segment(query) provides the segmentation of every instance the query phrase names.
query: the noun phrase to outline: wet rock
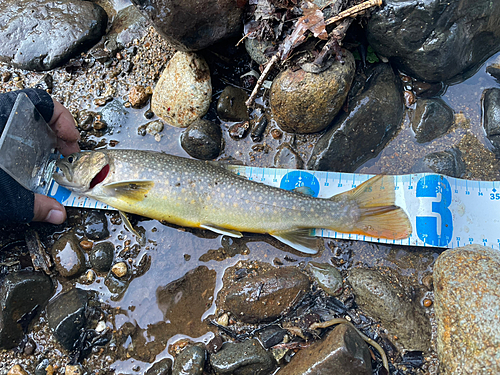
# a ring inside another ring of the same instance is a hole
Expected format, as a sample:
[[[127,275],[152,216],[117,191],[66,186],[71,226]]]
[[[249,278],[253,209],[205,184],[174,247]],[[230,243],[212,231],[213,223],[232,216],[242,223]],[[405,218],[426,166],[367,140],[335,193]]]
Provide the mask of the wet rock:
[[[128,269],[128,268],[125,262],[118,262],[112,266],[111,271],[116,277],[121,278],[127,275]]]
[[[500,65],[499,63],[495,63],[490,65],[486,68],[486,72],[498,80],[500,80]]]
[[[336,268],[326,263],[309,262],[306,269],[312,276],[317,282],[324,291],[329,294],[333,296],[337,296],[342,293],[343,281],[342,275],[340,273]]]
[[[129,101],[133,108],[140,108],[144,106],[148,100],[151,93],[146,89],[146,87],[139,85],[137,85],[132,87],[129,93]]]
[[[68,351],[72,351],[74,344],[80,335],[80,330],[85,326],[86,322],[85,310],[89,301],[89,297],[86,290],[75,288],[58,296],[54,299],[50,301],[47,307],[47,318],[49,326],[53,331],[55,337],[64,348]]]
[[[35,375],[46,375],[48,371],[46,369],[51,365],[49,359],[45,358],[38,363],[38,364],[35,369]]]
[[[484,91],[482,97],[483,125],[487,136],[489,140],[492,144],[494,148],[494,152],[498,155],[500,155],[500,89],[496,88],[491,88]]]
[[[172,360],[169,358],[165,358],[155,363],[146,371],[145,375],[171,375],[172,373]]]
[[[221,349],[210,357],[210,362],[214,371],[218,375],[228,375],[232,374],[245,375],[264,375],[271,374],[275,367],[274,360],[256,339],[252,339],[237,343],[232,343],[228,342],[224,343]]]
[[[44,273],[22,271],[24,272],[18,272],[10,273],[1,280],[0,293],[0,304],[2,307],[0,310],[0,347],[6,349],[13,348],[19,344],[24,335],[23,328],[30,321],[20,321],[21,318],[32,311],[37,305],[43,307],[52,295],[54,291],[54,286],[49,276]]]
[[[288,331],[276,325],[272,325],[267,327],[259,332],[259,339],[262,344],[266,349],[276,345],[282,342]]]
[[[111,100],[102,108],[101,113],[101,121],[105,123],[110,128],[115,129],[119,128],[128,121],[129,113],[124,107],[122,102],[119,100]]]
[[[51,254],[56,268],[60,275],[64,277],[70,277],[78,275],[85,270],[85,258],[78,240],[73,233],[69,233],[64,235],[54,243],[51,249]]]
[[[98,243],[94,246],[90,254],[89,259],[91,265],[93,269],[97,272],[107,272],[109,271],[114,258],[114,251],[115,249],[113,243],[107,241]]]
[[[177,357],[174,362],[172,373],[174,375],[202,375],[206,356],[205,349],[200,346],[196,345],[192,345],[184,349]]]
[[[226,38],[239,32],[241,27],[241,17],[246,1],[221,0],[207,0],[202,2],[194,0],[132,0],[152,23],[157,31],[171,44],[179,51],[193,51],[203,49],[222,39]]]
[[[18,364],[15,364],[7,373],[7,375],[27,375],[29,374],[25,371],[23,367]]]
[[[326,128],[338,113],[344,103],[352,83],[355,69],[354,59],[351,53],[343,50],[345,63],[335,62],[327,69],[319,74],[309,73],[301,69],[295,71],[288,69],[280,73],[273,81],[270,93],[270,105],[276,122],[283,131],[298,133],[311,133],[318,132]]]
[[[304,162],[298,153],[292,147],[289,143],[285,142],[280,145],[277,150],[274,160],[274,165],[276,168],[293,169],[303,169],[304,165]]]
[[[34,1],[28,0],[20,0],[18,1],[1,1],[0,6],[0,38],[3,42],[0,46],[0,61],[5,62],[18,68],[30,70],[47,70],[55,68],[86,49],[98,41],[104,33],[107,25],[107,16],[105,11],[98,5],[91,2],[66,0],[57,1],[47,0]]]
[[[232,281],[228,286],[226,282],[218,297],[220,299],[222,308],[232,313],[234,317],[244,322],[254,323],[258,322],[271,321],[277,318],[300,301],[302,297],[308,290],[310,283],[308,277],[294,267],[286,267],[282,268],[272,268],[261,272],[257,275],[251,275]]]
[[[434,98],[432,99],[421,99],[417,101],[417,105],[412,118],[411,125],[418,143],[423,143],[429,142],[445,134],[454,123],[454,116],[453,111],[441,98]]]
[[[106,36],[106,44],[111,43],[115,45],[117,49],[123,48],[134,41],[134,39],[140,40],[143,36],[147,34],[148,23],[145,18],[135,6],[131,5],[120,10],[113,19],[113,23],[110,30]]]
[[[229,121],[244,121],[249,119],[248,113],[248,109],[245,104],[245,102],[248,98],[248,94],[243,89],[232,86],[226,86],[222,92],[219,98],[217,105],[217,112],[219,116],[222,120]]]
[[[389,58],[397,68],[413,77],[432,82],[458,80],[457,76],[475,67],[500,49],[500,29],[497,25],[500,21],[500,3],[487,0],[474,1],[460,0],[446,2],[431,1],[416,5],[412,2],[402,2],[398,0],[388,0],[382,7],[373,12],[367,26],[367,34],[368,42],[377,53]]]
[[[293,357],[291,362],[279,371],[277,375],[322,374],[364,375],[368,375],[372,374],[371,367],[371,359],[368,346],[355,330],[350,326],[346,324],[341,324],[328,334],[326,338],[306,348],[301,350]]]
[[[393,281],[376,270],[357,268],[350,270],[348,280],[352,287],[356,298],[356,302],[362,310],[376,320],[380,320],[383,327],[387,329],[390,335],[395,335],[399,339],[393,343],[398,347],[410,350],[415,350],[428,351],[430,347],[431,331],[430,323],[424,312],[419,302],[410,294],[405,291],[399,282]]]
[[[96,210],[91,210],[86,213],[83,224],[84,228],[84,233],[86,237],[92,240],[97,241],[105,239],[109,237],[108,223],[104,212]]]
[[[212,89],[209,67],[203,58],[194,53],[177,52],[168,63],[161,76],[154,90],[151,102],[151,108],[156,115],[160,117],[171,125],[178,127],[186,127],[194,121],[204,115],[208,110],[211,99]]]
[[[436,173],[459,178],[465,174],[466,170],[466,166],[464,161],[462,155],[461,151],[457,148],[452,148],[452,149],[440,152],[437,152],[426,155],[424,159],[424,162],[426,166]]]
[[[270,57],[265,54],[265,51],[277,46],[271,41],[264,39],[260,41],[256,38],[252,39],[253,38],[246,38],[244,43],[246,51],[251,58],[260,65],[264,65],[269,61]]]
[[[219,155],[222,150],[223,139],[222,138],[222,131],[220,126],[214,122],[203,119],[198,119],[188,126],[188,127],[181,135],[180,139],[182,148],[192,157],[203,160],[209,160],[214,159]]]
[[[403,101],[400,91],[398,79],[389,64],[378,64],[371,71],[363,89],[349,101],[349,112],[339,116],[330,129],[319,139],[314,148],[306,169],[347,172],[352,172],[361,164],[377,155],[401,126],[404,107]]]
[[[436,83],[432,83],[419,81],[414,81],[412,85],[413,90],[416,96],[423,99],[430,98],[442,95],[446,91],[447,86],[441,82]]]
[[[232,125],[228,130],[230,137],[235,140],[239,140],[244,138],[247,136],[250,125],[249,121],[245,121],[243,122],[237,123]]]
[[[500,372],[500,329],[498,315],[498,307],[500,303],[500,276],[498,272],[500,265],[500,255],[498,250],[478,245],[468,245],[463,247],[445,251],[439,256],[434,266],[435,313],[438,327],[437,336],[437,350],[440,361],[440,368],[447,374],[491,374]]]

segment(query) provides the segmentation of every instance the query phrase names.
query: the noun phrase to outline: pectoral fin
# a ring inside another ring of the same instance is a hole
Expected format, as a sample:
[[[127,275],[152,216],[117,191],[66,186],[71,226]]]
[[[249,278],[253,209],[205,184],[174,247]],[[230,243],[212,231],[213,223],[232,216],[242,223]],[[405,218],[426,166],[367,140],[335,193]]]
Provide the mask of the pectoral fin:
[[[202,224],[204,225],[200,225],[200,228],[206,229],[222,235],[225,235],[230,237],[239,238],[243,237],[243,235],[241,232],[220,227],[215,225],[207,224]]]
[[[154,182],[150,180],[138,180],[136,181],[123,181],[111,183],[104,185],[103,188],[110,192],[109,194],[128,203],[132,204],[141,201],[145,199],[150,189],[154,186]]]
[[[310,229],[300,229],[298,230],[275,234],[271,234],[275,238],[298,251],[308,254],[316,254],[318,251],[318,238],[310,235]]]

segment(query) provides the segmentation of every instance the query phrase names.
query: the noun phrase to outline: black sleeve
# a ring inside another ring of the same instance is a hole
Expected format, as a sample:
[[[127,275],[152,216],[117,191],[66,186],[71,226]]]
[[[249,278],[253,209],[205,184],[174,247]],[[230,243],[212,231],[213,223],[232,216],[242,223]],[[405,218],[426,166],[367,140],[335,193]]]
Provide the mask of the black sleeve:
[[[0,168],[0,222],[29,222],[33,219],[34,213],[34,194],[17,183],[13,178]],[[44,91],[39,89],[25,89],[21,90],[0,94],[0,134],[4,129],[7,121],[18,94],[25,93],[33,103],[46,122],[49,122],[52,117],[54,108],[54,104],[50,95]]]

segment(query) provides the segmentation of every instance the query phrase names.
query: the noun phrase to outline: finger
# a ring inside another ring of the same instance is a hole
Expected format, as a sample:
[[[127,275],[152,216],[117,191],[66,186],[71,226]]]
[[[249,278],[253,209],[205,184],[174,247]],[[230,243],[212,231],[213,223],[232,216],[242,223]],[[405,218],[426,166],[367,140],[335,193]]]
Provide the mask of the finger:
[[[57,140],[57,149],[65,156],[69,155],[73,153],[81,151],[80,150],[80,148],[77,142],[67,142],[59,138]]]
[[[69,110],[60,103],[54,99],[54,110],[53,115],[49,123],[49,125],[55,133],[57,137],[63,140],[69,144],[77,144],[77,142],[80,138],[80,135],[76,127],[75,121]]]
[[[66,211],[64,207],[58,202],[54,199],[40,194],[35,194],[34,209],[34,216],[33,221],[39,221],[46,222],[54,224],[59,224],[63,223],[66,219]]]

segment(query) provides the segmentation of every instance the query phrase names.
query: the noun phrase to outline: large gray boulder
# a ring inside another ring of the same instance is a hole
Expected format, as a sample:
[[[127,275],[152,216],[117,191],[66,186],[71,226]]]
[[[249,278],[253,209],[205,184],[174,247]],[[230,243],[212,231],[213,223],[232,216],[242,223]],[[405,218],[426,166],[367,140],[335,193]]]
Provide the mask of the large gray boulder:
[[[436,81],[461,80],[463,74],[477,66],[500,49],[500,2],[488,0],[430,0],[426,1],[386,0],[385,5],[372,14],[367,26],[367,37],[369,43],[377,53],[387,57],[401,70],[416,78],[427,81]]]
[[[236,34],[242,26],[241,18],[246,1],[238,0],[206,0],[202,1],[196,0],[131,0],[152,23],[157,31],[177,49],[181,51],[194,51],[203,49],[225,38]]]
[[[0,1],[0,60],[18,68],[37,71],[53,69],[99,41],[105,31],[107,24],[107,15],[103,8],[98,5],[88,1],[62,0],[18,0],[14,1]]]

